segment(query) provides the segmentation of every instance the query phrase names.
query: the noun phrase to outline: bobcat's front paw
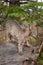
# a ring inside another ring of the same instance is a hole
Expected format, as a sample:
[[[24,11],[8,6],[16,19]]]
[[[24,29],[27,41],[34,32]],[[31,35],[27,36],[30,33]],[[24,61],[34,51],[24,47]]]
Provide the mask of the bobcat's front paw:
[[[23,52],[18,52],[20,53],[18,54],[22,56],[23,54]]]

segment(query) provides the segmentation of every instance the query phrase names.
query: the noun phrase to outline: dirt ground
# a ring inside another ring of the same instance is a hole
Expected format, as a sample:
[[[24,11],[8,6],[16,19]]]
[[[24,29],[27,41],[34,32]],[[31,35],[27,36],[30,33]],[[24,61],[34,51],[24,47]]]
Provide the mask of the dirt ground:
[[[23,54],[21,55],[19,55],[17,47],[17,44],[9,43],[0,43],[0,65],[22,65],[22,61],[26,60],[27,59],[31,58],[34,59],[32,60],[37,59],[38,54],[34,53],[35,54],[32,54],[31,50],[32,52],[32,48],[25,46],[24,46],[23,50]]]

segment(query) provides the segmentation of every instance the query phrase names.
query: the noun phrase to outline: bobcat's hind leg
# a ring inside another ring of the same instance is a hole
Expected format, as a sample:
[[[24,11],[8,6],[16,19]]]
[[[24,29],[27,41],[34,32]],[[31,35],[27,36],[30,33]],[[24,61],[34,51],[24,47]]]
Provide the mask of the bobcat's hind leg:
[[[8,43],[10,40],[8,32],[6,35],[6,42]]]

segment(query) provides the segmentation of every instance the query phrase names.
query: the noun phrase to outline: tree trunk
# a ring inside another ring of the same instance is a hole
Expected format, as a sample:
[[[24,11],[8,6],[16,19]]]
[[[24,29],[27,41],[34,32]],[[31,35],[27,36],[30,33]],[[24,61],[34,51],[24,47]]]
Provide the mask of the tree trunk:
[[[4,0],[4,2],[9,2],[10,5],[15,5],[19,6],[20,5],[19,0]]]
[[[20,5],[19,0],[11,0],[9,1],[10,5],[14,5],[19,6]]]

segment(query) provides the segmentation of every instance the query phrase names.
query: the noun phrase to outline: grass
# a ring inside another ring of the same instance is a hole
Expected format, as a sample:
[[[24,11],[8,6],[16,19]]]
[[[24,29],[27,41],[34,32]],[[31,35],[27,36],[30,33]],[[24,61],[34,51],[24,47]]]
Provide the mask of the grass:
[[[43,65],[43,45],[42,48],[38,57],[37,62],[42,64]]]

